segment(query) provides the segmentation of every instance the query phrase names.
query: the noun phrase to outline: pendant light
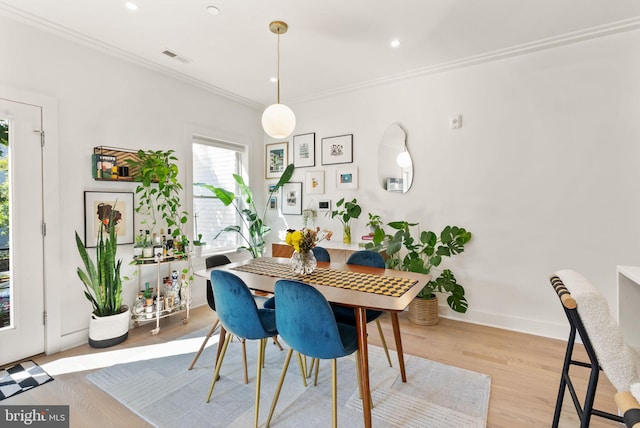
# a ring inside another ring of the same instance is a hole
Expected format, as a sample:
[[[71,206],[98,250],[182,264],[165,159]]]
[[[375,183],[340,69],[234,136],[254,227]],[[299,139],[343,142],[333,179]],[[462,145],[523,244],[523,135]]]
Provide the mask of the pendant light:
[[[271,31],[278,36],[278,49],[277,86],[277,103],[268,106],[263,113],[262,118],[262,126],[267,135],[275,139],[287,138],[294,130],[296,123],[296,119],[292,110],[287,106],[280,103],[280,35],[286,33],[288,26],[285,22],[279,21],[275,21],[270,23],[269,27]]]

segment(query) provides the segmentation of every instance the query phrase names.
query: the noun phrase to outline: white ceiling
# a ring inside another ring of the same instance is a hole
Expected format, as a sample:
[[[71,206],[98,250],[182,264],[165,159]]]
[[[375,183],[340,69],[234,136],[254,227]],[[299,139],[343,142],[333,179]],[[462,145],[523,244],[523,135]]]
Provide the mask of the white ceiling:
[[[276,101],[276,86],[269,78],[276,75],[277,37],[267,29],[272,20],[283,20],[289,24],[289,31],[281,37],[281,102],[290,103],[377,83],[555,45],[613,32],[640,28],[640,0],[382,0],[134,0],[140,7],[135,13],[124,8],[124,0],[0,0],[0,12],[41,27],[143,63],[254,105],[267,105]],[[191,60],[187,65],[161,54],[167,48]],[[214,17],[205,11],[208,4],[220,8],[220,14]],[[390,42],[394,37],[402,41],[399,48],[391,49]]]

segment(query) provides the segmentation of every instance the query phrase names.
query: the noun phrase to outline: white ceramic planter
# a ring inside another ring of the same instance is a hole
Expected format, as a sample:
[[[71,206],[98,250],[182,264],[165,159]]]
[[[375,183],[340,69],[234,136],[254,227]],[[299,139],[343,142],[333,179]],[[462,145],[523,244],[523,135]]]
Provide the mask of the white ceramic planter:
[[[89,345],[95,348],[103,348],[113,346],[122,342],[127,339],[128,335],[130,315],[127,306],[122,306],[123,310],[120,314],[104,317],[97,317],[92,313],[89,326]]]

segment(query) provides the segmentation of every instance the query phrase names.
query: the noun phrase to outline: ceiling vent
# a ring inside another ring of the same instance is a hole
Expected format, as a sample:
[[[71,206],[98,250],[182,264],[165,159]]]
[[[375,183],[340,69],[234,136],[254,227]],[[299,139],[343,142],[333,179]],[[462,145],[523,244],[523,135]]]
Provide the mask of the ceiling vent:
[[[162,52],[162,53],[167,56],[185,64],[193,62],[190,59],[172,50],[168,49],[167,49]]]

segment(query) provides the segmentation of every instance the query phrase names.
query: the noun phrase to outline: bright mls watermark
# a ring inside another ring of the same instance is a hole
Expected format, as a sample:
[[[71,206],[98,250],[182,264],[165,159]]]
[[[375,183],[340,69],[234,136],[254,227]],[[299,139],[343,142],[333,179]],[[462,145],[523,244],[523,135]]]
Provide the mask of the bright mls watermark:
[[[0,427],[7,428],[22,427],[69,428],[69,405],[61,405],[43,406],[11,405],[9,406],[0,406]]]

